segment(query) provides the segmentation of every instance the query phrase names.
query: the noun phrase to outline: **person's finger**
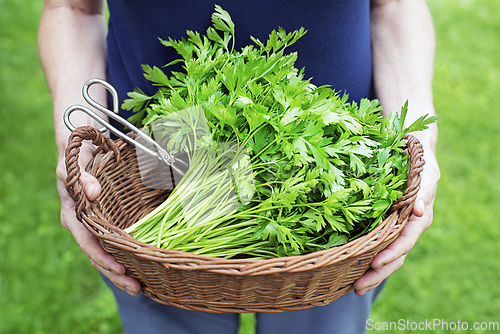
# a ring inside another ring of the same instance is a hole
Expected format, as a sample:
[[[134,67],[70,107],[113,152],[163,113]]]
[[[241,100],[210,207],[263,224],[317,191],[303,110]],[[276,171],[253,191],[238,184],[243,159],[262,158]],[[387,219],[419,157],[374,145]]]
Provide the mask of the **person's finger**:
[[[398,259],[379,268],[375,269],[371,269],[366,272],[362,277],[354,282],[353,286],[356,294],[360,296],[378,286],[379,284],[402,266],[407,255],[403,255]]]
[[[95,177],[85,171],[85,167],[92,158],[92,152],[94,151],[94,147],[90,144],[83,142],[80,150],[78,162],[80,167],[80,181],[87,197],[91,200],[95,200],[99,195],[101,190],[101,186]],[[60,157],[56,169],[56,174],[58,178],[64,182],[66,182],[67,173],[65,161],[64,157]]]
[[[429,226],[432,219],[432,206],[428,206],[424,216],[419,217],[412,215],[396,240],[393,242],[385,249],[376,255],[372,262],[371,267],[374,268],[378,268],[394,261],[409,252],[415,245],[421,235]]]
[[[119,288],[133,296],[140,294],[140,283],[136,280],[125,275],[126,270],[123,265],[119,264],[112,255],[106,252],[101,246],[95,236],[90,233],[81,222],[76,219],[75,210],[75,203],[70,195],[66,191],[64,182],[58,179],[58,188],[61,200],[61,223],[71,233],[85,255],[89,258],[96,269],[97,269],[112,281]]]
[[[396,240],[374,258],[371,265],[371,269],[366,272],[361,278],[354,282],[354,287],[357,295],[362,295],[374,288],[390,275],[402,266],[407,254],[414,246],[420,236],[428,227],[432,221],[432,205],[426,207],[425,214],[421,217],[412,215]]]
[[[354,290],[354,293],[359,296],[363,296],[363,295],[371,290],[372,290],[379,286],[382,283],[376,283],[378,284],[371,285],[361,290]]]
[[[90,260],[92,265],[99,271],[103,274],[116,286],[122,290],[126,292],[132,296],[136,296],[139,295],[141,290],[140,283],[136,280],[125,275],[118,274],[112,271],[110,271],[104,268],[99,264],[91,259]]]
[[[93,200],[97,199],[100,194],[101,190],[101,186],[97,179],[94,176],[84,171],[81,174],[80,179],[82,183],[82,186],[86,195],[89,200]]]
[[[140,291],[140,285],[138,281],[125,275],[126,271],[124,266],[118,263],[111,254],[107,253],[101,246],[98,241],[74,216],[74,209],[71,211],[62,210],[61,213],[62,220],[65,226],[71,233],[84,254],[89,258],[96,269],[97,269],[112,281],[116,285],[121,289],[134,296],[138,295]]]
[[[71,233],[82,250],[86,255],[108,270],[113,271],[119,274],[125,274],[125,269],[121,264],[117,263],[113,256],[106,252],[102,248],[95,237],[89,232],[81,222],[76,219],[75,212],[75,204],[70,195],[65,191],[64,186],[60,180],[58,183],[58,188],[64,188],[60,189],[61,205],[61,221],[63,226]]]

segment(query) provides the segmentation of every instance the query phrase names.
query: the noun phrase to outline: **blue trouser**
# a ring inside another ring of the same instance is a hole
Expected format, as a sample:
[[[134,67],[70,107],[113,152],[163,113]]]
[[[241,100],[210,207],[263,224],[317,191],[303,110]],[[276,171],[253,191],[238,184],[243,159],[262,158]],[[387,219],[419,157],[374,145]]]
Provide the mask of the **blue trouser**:
[[[160,304],[141,294],[135,298],[131,296],[114,286],[108,279],[102,276],[115,295],[125,334],[237,334],[239,322],[239,315],[231,313],[225,314],[217,314],[186,310],[171,306]],[[256,313],[257,334],[359,334],[364,333],[371,306],[383,285],[382,285],[360,297],[351,292],[341,297],[330,304],[301,311],[294,311],[279,313]]]

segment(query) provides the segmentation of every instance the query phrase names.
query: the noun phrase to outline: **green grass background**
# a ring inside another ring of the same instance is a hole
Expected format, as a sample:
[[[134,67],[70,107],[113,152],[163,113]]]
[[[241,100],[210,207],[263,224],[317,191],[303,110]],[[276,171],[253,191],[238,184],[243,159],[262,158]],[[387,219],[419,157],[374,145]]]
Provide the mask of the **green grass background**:
[[[420,239],[401,269],[392,276],[372,311],[373,322],[396,322],[400,319],[416,322],[431,320],[481,322],[500,321],[500,225],[498,219],[500,215],[499,144],[500,122],[500,0],[434,0],[428,2],[433,15],[437,34],[437,49],[434,91],[436,112],[441,115],[438,154],[442,175],[435,205],[434,224]],[[56,152],[53,137],[50,98],[39,62],[36,46],[36,36],[42,1],[0,0],[0,333],[121,333],[121,327],[112,295],[69,234],[59,223],[59,201],[55,186]],[[241,333],[252,334],[253,317],[244,316]],[[437,328],[433,333],[447,332]]]

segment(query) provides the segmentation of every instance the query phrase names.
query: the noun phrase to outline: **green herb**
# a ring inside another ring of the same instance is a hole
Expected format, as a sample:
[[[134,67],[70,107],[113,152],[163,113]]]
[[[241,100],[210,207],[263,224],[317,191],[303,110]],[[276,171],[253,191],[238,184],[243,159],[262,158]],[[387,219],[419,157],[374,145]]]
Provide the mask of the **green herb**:
[[[222,257],[271,257],[304,254],[341,245],[370,231],[384,219],[393,202],[401,196],[405,188],[409,165],[409,158],[403,155],[405,133],[424,129],[437,118],[424,116],[407,128],[403,128],[408,105],[403,106],[400,116],[394,110],[389,117],[381,117],[379,101],[363,99],[359,104],[347,102],[347,95],[342,96],[327,86],[314,87],[295,66],[297,53],[285,53],[285,49],[307,33],[303,28],[288,34],[281,28],[271,32],[265,43],[253,38],[255,45],[247,45],[239,51],[234,50],[234,24],[226,11],[217,5],[212,18],[213,24],[204,35],[187,30],[187,38],[177,41],[170,39],[161,41],[165,46],[174,48],[181,58],[169,64],[181,63],[184,70],[167,76],[160,68],[144,65],[145,77],[159,87],[155,96],[149,96],[136,89],[123,104],[123,108],[138,112],[131,120],[151,130],[155,138],[174,154],[187,154],[190,168],[165,202],[126,231],[139,240],[164,248]]]

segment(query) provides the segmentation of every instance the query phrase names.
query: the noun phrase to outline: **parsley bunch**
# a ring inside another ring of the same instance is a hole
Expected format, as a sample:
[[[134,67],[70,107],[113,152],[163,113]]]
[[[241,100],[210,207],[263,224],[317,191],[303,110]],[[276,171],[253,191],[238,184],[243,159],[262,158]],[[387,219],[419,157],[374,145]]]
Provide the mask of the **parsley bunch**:
[[[272,31],[265,43],[253,38],[254,45],[247,45],[239,51],[234,49],[234,24],[226,11],[216,5],[212,20],[213,24],[204,35],[189,30],[182,40],[160,40],[165,46],[174,48],[180,55],[179,59],[166,65],[182,62],[183,72],[172,72],[169,77],[160,68],[144,65],[145,77],[159,87],[155,96],[148,96],[138,89],[130,93],[122,108],[137,112],[130,120],[154,133],[155,139],[163,141],[170,153],[188,155],[190,168],[165,202],[126,231],[139,240],[164,248],[222,257],[273,257],[303,254],[340,245],[369,232],[386,218],[388,209],[404,192],[409,168],[409,158],[403,154],[405,133],[424,129],[437,118],[423,116],[408,128],[403,128],[408,104],[403,105],[400,115],[394,111],[387,117],[381,116],[379,101],[363,99],[359,104],[347,102],[347,95],[342,96],[327,86],[314,87],[294,65],[298,53],[285,53],[285,49],[307,33],[303,28],[288,34],[282,28]]]

